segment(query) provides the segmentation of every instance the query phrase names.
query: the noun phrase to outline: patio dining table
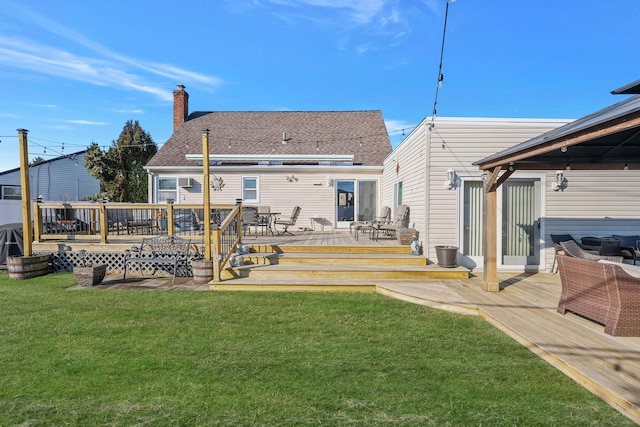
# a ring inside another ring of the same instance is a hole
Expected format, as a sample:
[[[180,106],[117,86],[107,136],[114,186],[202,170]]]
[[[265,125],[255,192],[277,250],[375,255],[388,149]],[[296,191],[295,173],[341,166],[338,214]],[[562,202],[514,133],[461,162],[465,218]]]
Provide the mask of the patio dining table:
[[[268,234],[270,232],[272,236],[275,235],[273,224],[277,216],[282,214],[279,212],[258,212],[257,215],[259,220],[259,224],[262,229],[262,235],[266,234],[265,233],[265,229]]]

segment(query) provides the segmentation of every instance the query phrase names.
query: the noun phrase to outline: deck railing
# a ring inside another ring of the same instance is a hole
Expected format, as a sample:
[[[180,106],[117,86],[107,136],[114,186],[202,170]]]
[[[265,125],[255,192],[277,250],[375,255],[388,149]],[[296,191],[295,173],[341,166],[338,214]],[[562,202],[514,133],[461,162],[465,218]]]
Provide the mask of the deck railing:
[[[197,249],[204,254],[204,206],[200,204],[175,204],[171,202],[154,204],[140,203],[82,202],[68,203],[35,201],[34,206],[34,240],[40,242],[48,240],[75,240],[98,241],[102,244],[125,240],[138,239],[155,235],[173,235],[191,239]],[[211,257],[214,262],[214,280],[220,280],[220,273],[242,240],[241,201],[231,205],[212,205],[210,217],[211,223]]]

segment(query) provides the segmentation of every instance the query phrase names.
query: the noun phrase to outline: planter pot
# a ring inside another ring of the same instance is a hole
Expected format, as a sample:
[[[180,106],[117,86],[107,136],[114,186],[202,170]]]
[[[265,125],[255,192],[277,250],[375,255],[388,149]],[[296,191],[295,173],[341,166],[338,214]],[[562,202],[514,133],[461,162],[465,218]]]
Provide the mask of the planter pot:
[[[443,245],[435,246],[438,265],[447,268],[456,267],[457,265],[456,261],[459,248],[457,246]]]
[[[193,273],[193,280],[195,284],[206,284],[210,282],[213,278],[213,261],[209,260],[191,260],[191,265]]]
[[[416,235],[416,230],[413,228],[400,228],[396,230],[395,234],[398,241],[401,245],[410,245],[413,237]]]
[[[106,274],[107,264],[102,264],[102,265],[82,267],[74,267],[73,272],[79,285],[85,287],[94,286],[100,284],[104,278]]]
[[[34,256],[10,256],[7,260],[7,267],[10,279],[15,280],[21,280],[33,278],[39,276],[46,275],[48,272],[50,255],[36,255]]]

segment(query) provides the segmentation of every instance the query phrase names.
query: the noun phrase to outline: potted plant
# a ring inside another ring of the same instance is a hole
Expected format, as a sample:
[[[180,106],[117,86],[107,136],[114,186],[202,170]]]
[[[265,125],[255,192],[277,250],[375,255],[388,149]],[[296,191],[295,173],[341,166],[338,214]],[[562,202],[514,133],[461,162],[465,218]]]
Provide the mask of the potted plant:
[[[87,266],[86,259],[86,250],[78,250],[80,266],[74,266],[73,272],[79,285],[84,287],[93,286],[100,284],[106,275],[107,264],[97,264],[89,263]]]

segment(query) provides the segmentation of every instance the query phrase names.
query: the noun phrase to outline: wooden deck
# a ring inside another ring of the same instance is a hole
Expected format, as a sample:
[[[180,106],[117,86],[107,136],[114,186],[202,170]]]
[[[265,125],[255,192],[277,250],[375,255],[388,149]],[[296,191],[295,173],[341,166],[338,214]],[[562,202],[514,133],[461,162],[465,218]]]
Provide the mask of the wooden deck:
[[[419,281],[391,280],[378,280],[373,288],[375,292],[417,304],[469,315],[479,315],[608,403],[635,422],[640,424],[640,338],[613,337],[605,334],[603,326],[572,314],[560,315],[556,311],[560,293],[559,275],[546,274],[516,274],[500,273],[501,289],[499,293],[483,292],[480,287],[481,277],[473,276],[469,279],[423,280]],[[172,287],[170,278],[142,279],[122,284],[119,277],[107,277],[106,281],[96,289],[157,289],[208,290],[208,285],[195,285],[189,278],[179,278]],[[304,286],[294,281],[284,280],[279,290],[293,289],[300,292]],[[313,283],[306,283],[309,291],[314,290]]]

